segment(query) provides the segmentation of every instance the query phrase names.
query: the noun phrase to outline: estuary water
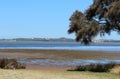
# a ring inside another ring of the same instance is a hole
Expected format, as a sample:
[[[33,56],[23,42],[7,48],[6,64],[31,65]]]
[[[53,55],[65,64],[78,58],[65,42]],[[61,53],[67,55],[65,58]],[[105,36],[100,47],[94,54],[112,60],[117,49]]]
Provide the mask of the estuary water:
[[[120,59],[82,59],[84,60],[80,59],[66,60],[61,60],[47,59],[33,59],[35,60],[31,59],[33,60],[19,60],[19,62],[24,64],[33,65],[47,66],[77,66],[82,65],[93,64],[97,63],[102,64],[111,63],[115,63],[120,64]]]
[[[91,44],[86,46],[82,44],[79,42],[64,42],[56,41],[58,42],[52,41],[0,41],[0,49],[47,49],[45,50],[49,49],[62,50],[75,50],[90,51],[102,51],[109,52],[120,53],[120,42],[112,42],[96,43],[91,43]]]
[[[102,51],[110,53],[120,53],[120,42],[111,42],[107,43],[109,42],[103,43],[93,43],[89,45],[86,46],[81,44],[80,42],[62,42],[58,41],[60,42],[50,41],[0,41],[0,49],[42,49],[49,50],[47,49],[52,50],[52,49],[57,50],[76,50],[80,51],[78,50],[87,51]],[[96,59],[90,60],[89,59],[87,60],[75,59],[71,60],[61,60],[45,59],[36,59],[34,60],[20,60],[21,63],[30,64],[38,65],[47,66],[51,65],[60,66],[65,66],[63,65],[70,66],[74,66],[82,64],[98,63],[104,63],[113,62],[120,63],[120,59],[102,59],[94,60]]]

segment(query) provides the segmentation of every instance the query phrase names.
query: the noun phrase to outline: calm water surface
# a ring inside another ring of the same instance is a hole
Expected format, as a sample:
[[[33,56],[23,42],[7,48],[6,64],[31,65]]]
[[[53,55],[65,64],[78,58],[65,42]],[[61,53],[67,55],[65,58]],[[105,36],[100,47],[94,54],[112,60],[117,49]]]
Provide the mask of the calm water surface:
[[[45,50],[49,49],[62,50],[78,50],[93,51],[105,51],[111,53],[120,53],[120,42],[104,43],[93,43],[87,46],[83,45],[79,42],[61,42],[45,41],[16,41],[18,42],[14,41],[11,41],[7,42],[9,41],[4,42],[6,41],[2,42],[0,40],[0,49],[47,49]],[[63,65],[70,66],[74,66],[82,64],[98,63],[104,63],[113,62],[120,63],[120,58],[118,59],[107,59],[91,60],[79,60],[81,59],[68,60],[64,61],[66,60],[60,60],[44,59],[28,60],[20,60],[21,63],[31,64],[40,65],[47,66],[45,65],[50,65],[65,66]]]
[[[89,45],[86,46],[81,44],[80,42],[61,42],[47,41],[16,41],[18,42],[14,41],[8,41],[10,42],[6,41],[7,42],[3,41],[5,42],[0,42],[0,49],[49,49],[64,50],[80,50],[95,51],[105,51],[112,52],[116,53],[115,52],[119,53],[120,51],[120,42],[103,43],[93,43]]]

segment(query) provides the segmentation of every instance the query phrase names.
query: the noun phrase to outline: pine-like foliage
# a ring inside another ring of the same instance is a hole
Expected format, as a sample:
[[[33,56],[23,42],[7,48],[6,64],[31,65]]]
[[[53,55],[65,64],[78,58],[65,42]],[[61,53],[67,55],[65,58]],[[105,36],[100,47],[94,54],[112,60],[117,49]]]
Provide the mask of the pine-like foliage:
[[[92,5],[83,13],[79,11],[75,11],[71,17],[70,18],[70,25],[69,25],[70,27],[68,31],[68,33],[72,33],[75,32],[76,36],[76,41],[80,41],[85,44],[89,44],[93,38],[99,34],[102,35],[106,34],[104,33],[110,34],[111,31],[115,31],[120,32],[120,0],[92,0],[94,1]]]

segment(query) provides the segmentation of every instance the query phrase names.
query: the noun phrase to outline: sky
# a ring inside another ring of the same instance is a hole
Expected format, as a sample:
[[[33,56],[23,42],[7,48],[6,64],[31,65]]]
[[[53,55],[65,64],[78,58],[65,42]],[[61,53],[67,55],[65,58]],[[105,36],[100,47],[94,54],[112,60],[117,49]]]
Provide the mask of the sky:
[[[62,37],[71,38],[75,38],[75,34],[69,35],[67,32],[67,31],[69,28],[69,19],[71,15],[72,15],[75,10],[78,10],[83,12],[89,7],[93,0],[0,0],[0,38],[40,38],[58,38]],[[118,38],[116,34],[114,32],[113,35],[109,37],[107,36],[104,38]],[[99,39],[99,36],[98,37]]]

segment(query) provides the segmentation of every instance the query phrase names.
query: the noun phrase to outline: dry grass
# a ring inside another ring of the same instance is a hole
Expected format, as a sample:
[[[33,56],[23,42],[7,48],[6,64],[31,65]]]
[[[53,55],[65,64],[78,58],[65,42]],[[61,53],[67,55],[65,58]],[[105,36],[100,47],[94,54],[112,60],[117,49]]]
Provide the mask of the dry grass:
[[[120,66],[115,66],[113,69],[112,68],[110,72],[115,74],[119,74],[120,76]]]
[[[34,70],[0,70],[0,79],[119,79],[120,77],[119,75],[116,75],[108,73],[98,73],[84,72],[76,72],[62,71],[42,71],[38,70],[40,71]]]

